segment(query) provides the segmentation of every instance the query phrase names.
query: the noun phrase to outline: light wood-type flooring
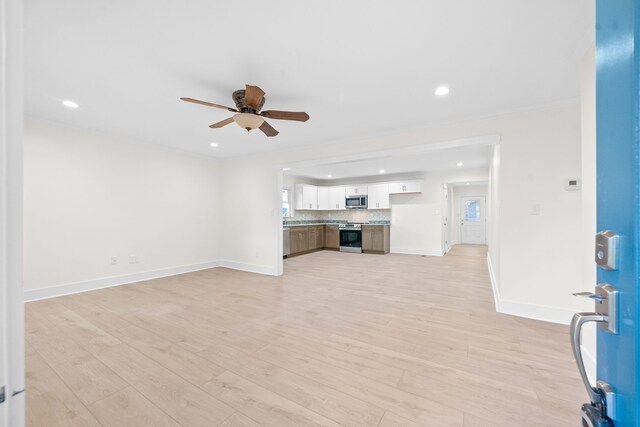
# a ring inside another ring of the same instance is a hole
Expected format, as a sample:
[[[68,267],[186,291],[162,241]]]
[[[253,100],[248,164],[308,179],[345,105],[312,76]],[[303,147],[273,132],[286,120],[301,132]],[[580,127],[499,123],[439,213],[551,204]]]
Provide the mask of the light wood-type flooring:
[[[223,426],[227,427],[372,426],[386,427],[443,426],[578,426],[579,405],[586,400],[570,350],[567,327],[495,313],[484,246],[457,246],[445,257],[352,254],[324,251],[285,260],[285,276],[272,277],[219,268],[26,304],[27,416],[28,426]]]

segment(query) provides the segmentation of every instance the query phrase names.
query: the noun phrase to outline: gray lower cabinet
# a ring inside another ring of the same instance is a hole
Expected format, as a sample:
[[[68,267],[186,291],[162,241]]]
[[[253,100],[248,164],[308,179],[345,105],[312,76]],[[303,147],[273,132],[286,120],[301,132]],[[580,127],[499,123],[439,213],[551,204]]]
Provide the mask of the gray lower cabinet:
[[[332,249],[337,250],[339,249],[339,230],[337,225],[325,225],[325,240],[324,247],[328,249]]]
[[[374,253],[387,254],[390,250],[390,225],[362,225],[362,249],[364,253]]]
[[[290,255],[292,255],[309,250],[309,232],[308,227],[290,227]]]
[[[290,226],[290,255],[294,255],[310,251],[323,249],[325,241],[325,230],[324,225],[317,225],[313,226]]]

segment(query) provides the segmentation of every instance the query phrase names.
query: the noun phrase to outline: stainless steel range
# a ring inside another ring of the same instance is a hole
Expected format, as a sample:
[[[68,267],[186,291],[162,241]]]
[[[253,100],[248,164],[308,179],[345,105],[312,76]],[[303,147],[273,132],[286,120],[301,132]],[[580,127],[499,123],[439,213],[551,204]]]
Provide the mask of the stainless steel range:
[[[339,224],[340,244],[340,251],[343,252],[362,253],[362,231],[360,223],[348,223],[344,224]]]

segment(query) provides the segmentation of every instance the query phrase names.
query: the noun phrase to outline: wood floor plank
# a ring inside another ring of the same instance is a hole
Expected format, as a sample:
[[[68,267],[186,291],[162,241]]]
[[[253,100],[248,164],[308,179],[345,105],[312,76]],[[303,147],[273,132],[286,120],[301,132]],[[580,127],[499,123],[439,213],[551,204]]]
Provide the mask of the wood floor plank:
[[[443,257],[357,255],[325,251],[285,260],[285,276],[275,277],[217,268],[26,304],[27,420],[29,426],[88,425],[196,425],[238,427],[304,425],[389,426],[575,426],[576,412],[585,397],[568,341],[568,327],[496,313],[486,262],[486,246],[462,244]]]
[[[127,387],[127,383],[107,366],[93,356],[90,356],[82,360],[74,363],[68,362],[57,364],[53,366],[54,370],[86,406]]]
[[[327,386],[302,375],[297,374],[286,369],[263,361],[242,351],[223,344],[211,347],[199,353],[204,357],[216,361],[236,374],[280,395],[302,406],[341,424],[351,426],[375,426],[379,423],[384,411],[380,408],[348,395],[337,389]]]
[[[166,427],[180,427],[180,425],[130,386],[124,389],[89,405],[89,409],[104,427],[138,427],[143,426]]]
[[[205,384],[203,389],[252,418],[257,419],[265,426],[282,427],[323,426],[340,426],[336,422],[324,417],[249,381],[227,370],[212,381]]]
[[[73,392],[51,368],[47,365],[46,361],[36,354],[31,354],[27,360],[29,367],[26,373],[26,420],[28,426],[44,426],[51,427],[64,426],[69,427],[73,426],[84,427],[100,426],[100,424]]]
[[[219,427],[262,427],[262,425],[258,423],[239,412],[237,412],[223,422]]]
[[[310,357],[284,349],[269,346],[259,351],[256,355],[265,360],[311,378],[323,384],[333,386],[350,395],[419,423],[429,423],[434,426],[462,426],[462,412],[456,410],[431,400],[387,385],[316,360]]]
[[[381,421],[378,427],[424,427],[429,425],[427,424],[421,425],[401,417],[391,412],[387,411]]]
[[[235,412],[233,409],[203,391],[125,344],[103,350],[95,356],[125,379],[145,397],[157,406],[161,408],[181,424],[192,426],[209,426],[219,424]]]
[[[220,366],[195,354],[152,333],[136,326],[132,325],[114,332],[114,335],[134,348],[141,353],[195,385],[199,386],[211,380],[226,370]]]

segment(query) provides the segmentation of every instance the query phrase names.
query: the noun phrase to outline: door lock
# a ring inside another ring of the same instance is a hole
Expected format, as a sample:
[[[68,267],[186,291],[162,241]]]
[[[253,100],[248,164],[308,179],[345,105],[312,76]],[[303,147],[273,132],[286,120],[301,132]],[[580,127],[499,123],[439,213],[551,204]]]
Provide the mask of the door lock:
[[[619,236],[612,231],[607,230],[596,233],[595,250],[595,262],[601,267],[606,270],[616,270],[618,267],[618,254]]]
[[[595,293],[587,292],[574,293],[575,296],[586,297],[593,299],[595,304],[595,312],[576,313],[573,317],[570,327],[570,336],[573,353],[582,379],[590,399],[591,403],[582,406],[582,425],[588,427],[604,427],[613,426],[611,419],[614,419],[615,403],[613,390],[610,385],[602,381],[598,381],[596,386],[592,386],[587,375],[581,351],[581,329],[584,324],[590,322],[596,322],[600,328],[609,333],[617,334],[618,330],[617,300],[618,292],[614,287],[608,284],[598,284]]]
[[[582,292],[574,293],[573,296],[585,297],[593,299],[595,303],[595,313],[580,313],[583,314],[595,314],[604,315],[603,320],[598,321],[598,326],[607,332],[617,334],[618,327],[617,304],[618,291],[609,284],[598,284],[595,293],[587,292]]]

